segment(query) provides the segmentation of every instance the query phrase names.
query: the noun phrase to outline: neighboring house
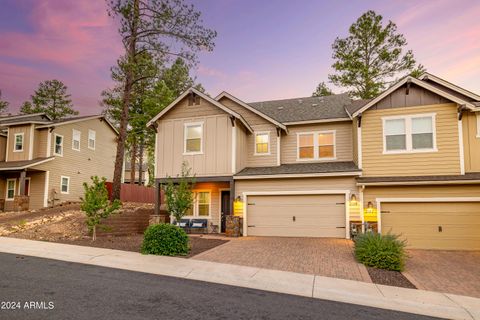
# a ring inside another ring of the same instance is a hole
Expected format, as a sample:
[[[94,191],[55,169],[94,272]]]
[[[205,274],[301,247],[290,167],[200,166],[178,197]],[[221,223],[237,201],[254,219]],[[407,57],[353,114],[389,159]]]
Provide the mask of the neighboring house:
[[[34,114],[10,116],[0,118],[0,202],[4,211],[27,209],[36,209],[67,201],[78,201],[83,194],[83,182],[88,182],[93,175],[103,176],[112,181],[115,156],[115,147],[117,132],[103,116],[81,116],[58,120],[52,120],[44,114]]]
[[[243,235],[257,236],[328,237],[349,238],[351,221],[364,222],[365,213],[377,212],[379,232],[400,234],[407,239],[410,247],[448,249],[480,249],[480,100],[479,96],[428,73],[419,78],[405,77],[373,100],[352,100],[345,94],[317,97],[246,103],[226,92],[212,98],[194,89],[189,89],[148,123],[157,129],[155,170],[157,187],[180,173],[182,162],[187,161],[196,176],[195,204],[190,217],[204,218],[223,232],[222,218],[231,213],[233,200],[243,202]]]
[[[124,183],[131,184],[131,164],[128,160],[128,162],[125,162],[124,177]],[[147,164],[144,163],[142,166],[142,184],[144,185],[148,185],[149,183],[149,179],[148,168]],[[135,167],[135,180],[132,184],[138,184],[139,177],[140,173],[139,168],[140,170],[140,164],[136,162]]]

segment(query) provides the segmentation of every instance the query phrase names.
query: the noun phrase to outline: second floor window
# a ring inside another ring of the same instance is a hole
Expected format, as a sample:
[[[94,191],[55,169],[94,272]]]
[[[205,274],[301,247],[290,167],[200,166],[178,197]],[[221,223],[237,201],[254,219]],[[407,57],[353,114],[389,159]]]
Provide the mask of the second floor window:
[[[299,133],[297,139],[297,160],[330,160],[335,158],[335,131],[320,131],[322,132]]]
[[[80,147],[81,133],[80,131],[73,129],[72,132],[72,149],[78,151],[80,151]]]
[[[270,153],[269,146],[269,132],[257,132],[259,133],[255,133],[255,155],[269,154]]]
[[[63,156],[63,136],[55,134],[55,138],[54,153],[56,155]]]
[[[190,124],[185,124],[185,130],[184,153],[186,154],[197,154],[202,153],[202,147],[203,127],[203,123],[194,123]]]
[[[96,136],[96,132],[93,130],[89,130],[88,135],[88,148],[95,150]]]
[[[14,152],[19,152],[23,151],[23,147],[24,135],[23,133],[19,133],[14,135],[15,141],[14,148]]]
[[[403,116],[391,118],[384,118],[383,128],[384,136],[384,153],[420,152],[427,151],[435,151],[436,147],[435,134],[435,116],[431,114],[425,115]]]

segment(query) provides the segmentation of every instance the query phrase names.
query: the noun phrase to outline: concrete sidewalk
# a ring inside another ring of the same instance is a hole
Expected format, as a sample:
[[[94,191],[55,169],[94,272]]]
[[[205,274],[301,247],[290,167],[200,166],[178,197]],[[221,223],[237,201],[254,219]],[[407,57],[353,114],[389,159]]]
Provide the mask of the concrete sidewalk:
[[[115,250],[61,244],[10,238],[0,237],[0,252],[39,257],[72,262],[182,278],[237,286],[342,302],[373,307],[451,319],[480,319],[480,299],[462,296],[427,291],[407,289],[341,279],[241,266],[187,259],[158,256],[144,255],[138,253]]]

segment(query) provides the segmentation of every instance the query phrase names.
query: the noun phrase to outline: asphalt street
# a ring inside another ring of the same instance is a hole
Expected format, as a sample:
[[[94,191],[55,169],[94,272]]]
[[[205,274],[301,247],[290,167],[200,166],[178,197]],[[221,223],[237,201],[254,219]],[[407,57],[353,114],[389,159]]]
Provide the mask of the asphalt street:
[[[434,318],[362,306],[243,288],[114,269],[53,260],[0,253],[0,319],[126,319],[289,319],[390,319],[434,319]]]

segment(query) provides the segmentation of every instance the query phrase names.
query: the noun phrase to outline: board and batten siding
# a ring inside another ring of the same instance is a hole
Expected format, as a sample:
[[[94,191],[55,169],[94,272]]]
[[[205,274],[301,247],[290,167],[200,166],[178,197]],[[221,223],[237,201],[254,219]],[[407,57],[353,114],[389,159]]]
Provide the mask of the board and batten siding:
[[[480,172],[480,136],[476,136],[480,131],[478,131],[477,116],[474,112],[469,112],[463,114],[462,124],[463,130],[464,153],[465,165],[465,172]],[[480,113],[478,116],[480,117]]]
[[[35,136],[33,154],[33,158],[46,157],[47,157],[48,132],[50,130],[47,128],[43,129],[39,129],[35,130]]]
[[[247,133],[247,150],[246,148],[247,154],[246,167],[277,166],[277,143],[276,128],[274,124],[253,112],[231,100],[227,97],[224,97],[219,101],[228,108],[240,114],[251,127],[254,132],[269,132],[270,138],[269,144],[270,150],[270,154],[260,155],[255,155],[255,134]]]
[[[307,160],[297,161],[297,133],[325,131],[335,131],[335,139],[336,159],[327,161],[353,161],[353,143],[352,122],[348,121],[343,122],[321,123],[317,124],[301,125],[288,126],[289,131],[288,135],[282,135],[281,142],[281,160],[282,164],[305,162],[320,162],[323,160],[313,160],[309,161]]]
[[[245,151],[247,150],[247,138],[248,132],[244,126],[240,124],[240,123],[237,119],[236,124],[236,136],[237,134],[236,143],[236,166],[235,171],[238,172],[245,168],[247,165],[247,155]]]
[[[8,144],[7,142],[8,147],[6,151],[7,153],[7,161],[20,161],[29,160],[30,136],[32,131],[31,129],[33,125],[28,124],[26,125],[10,126],[8,130]],[[14,152],[15,142],[15,134],[19,134],[22,132],[24,136],[23,141],[23,151],[18,152]]]
[[[100,177],[105,177],[108,181],[112,181],[113,177],[116,149],[116,141],[117,135],[107,123],[100,119],[92,119],[58,126],[53,129],[51,136],[50,153],[55,159],[34,167],[35,169],[49,171],[49,178],[48,195],[49,203],[54,198],[56,203],[67,201],[78,201],[80,197],[84,195],[83,182],[91,182],[90,177],[96,175]],[[63,156],[54,155],[55,133],[63,136]],[[80,151],[72,150],[73,129],[81,131]],[[70,189],[68,194],[61,193],[61,176],[66,176],[70,178]],[[95,150],[88,148],[88,131],[93,129],[96,133],[96,141]]]
[[[362,152],[363,176],[392,176],[439,175],[460,174],[460,160],[458,130],[457,109],[454,103],[400,108],[391,108],[375,110],[369,110],[363,113],[362,120]],[[383,154],[383,126],[382,117],[391,116],[400,116],[422,114],[428,114],[435,113],[436,131],[436,143],[438,151],[434,152],[418,152],[420,153],[409,152],[397,154]]]

